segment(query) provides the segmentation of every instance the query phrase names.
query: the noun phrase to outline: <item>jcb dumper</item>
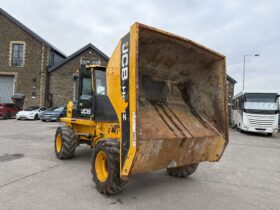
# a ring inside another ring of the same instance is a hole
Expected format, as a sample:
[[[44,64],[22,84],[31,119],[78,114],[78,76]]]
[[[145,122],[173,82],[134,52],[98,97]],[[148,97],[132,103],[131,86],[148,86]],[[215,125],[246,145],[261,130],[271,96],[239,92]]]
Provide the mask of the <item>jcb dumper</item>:
[[[77,103],[69,102],[67,108],[67,117],[60,120],[66,125],[58,128],[55,137],[55,148],[56,156],[60,159],[67,159],[72,157],[77,146],[81,143],[85,143],[93,147],[92,170],[93,179],[99,192],[106,194],[118,193],[126,184],[129,176],[140,173],[166,168],[169,175],[179,177],[184,177],[193,173],[201,161],[219,161],[228,142],[226,81],[225,60],[224,56],[192,41],[163,31],[137,23],[131,26],[130,32],[121,39],[109,61],[107,67],[90,65],[81,67],[78,72],[78,82],[79,86]]]

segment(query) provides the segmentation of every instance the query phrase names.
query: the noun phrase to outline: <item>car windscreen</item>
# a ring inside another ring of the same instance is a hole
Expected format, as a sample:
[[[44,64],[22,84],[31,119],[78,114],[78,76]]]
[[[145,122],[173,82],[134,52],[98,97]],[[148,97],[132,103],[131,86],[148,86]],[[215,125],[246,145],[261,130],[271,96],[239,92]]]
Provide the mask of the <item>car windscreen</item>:
[[[62,112],[64,108],[65,107],[58,107],[52,111],[58,112]]]
[[[31,111],[41,108],[39,107],[33,106],[35,107],[28,107],[23,110],[25,111]]]
[[[60,107],[50,107],[52,108],[48,109],[48,111],[54,111]]]

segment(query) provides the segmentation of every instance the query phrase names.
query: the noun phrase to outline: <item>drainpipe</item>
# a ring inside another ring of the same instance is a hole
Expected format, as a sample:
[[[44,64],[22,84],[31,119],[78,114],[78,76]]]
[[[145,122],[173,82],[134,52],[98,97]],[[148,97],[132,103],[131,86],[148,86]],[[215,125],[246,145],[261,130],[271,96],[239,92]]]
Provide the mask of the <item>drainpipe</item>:
[[[52,66],[47,66],[46,69],[46,82],[45,97],[45,106],[49,107],[48,106],[50,105],[49,99],[48,95],[49,97],[49,70],[51,67]]]

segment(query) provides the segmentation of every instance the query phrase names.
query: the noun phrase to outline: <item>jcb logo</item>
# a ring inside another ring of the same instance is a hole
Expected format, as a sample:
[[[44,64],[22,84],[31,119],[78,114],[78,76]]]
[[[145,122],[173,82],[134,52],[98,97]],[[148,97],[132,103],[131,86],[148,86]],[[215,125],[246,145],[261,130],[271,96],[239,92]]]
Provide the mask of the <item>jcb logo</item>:
[[[121,93],[122,97],[126,102],[128,101],[129,83],[129,34],[122,39],[121,46]]]

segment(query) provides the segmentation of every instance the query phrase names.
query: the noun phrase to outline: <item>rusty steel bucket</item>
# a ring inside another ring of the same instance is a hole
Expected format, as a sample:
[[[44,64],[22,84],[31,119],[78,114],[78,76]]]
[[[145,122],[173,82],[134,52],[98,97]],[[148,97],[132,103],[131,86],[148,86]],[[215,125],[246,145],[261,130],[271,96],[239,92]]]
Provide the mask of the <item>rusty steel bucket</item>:
[[[128,145],[136,148],[133,157],[126,155],[131,161],[130,174],[134,174],[171,167],[175,167],[205,161],[218,161],[222,155],[228,141],[227,108],[226,75],[224,56],[190,40],[150,27],[137,23],[132,26],[129,35],[130,45],[130,92],[135,86],[135,94],[130,98],[130,102],[135,104],[135,125],[131,125],[130,132],[135,143]],[[130,111],[131,122],[133,116]],[[117,59],[121,56],[117,53]],[[123,48],[120,43],[119,48]],[[112,63],[107,66],[112,67]]]

